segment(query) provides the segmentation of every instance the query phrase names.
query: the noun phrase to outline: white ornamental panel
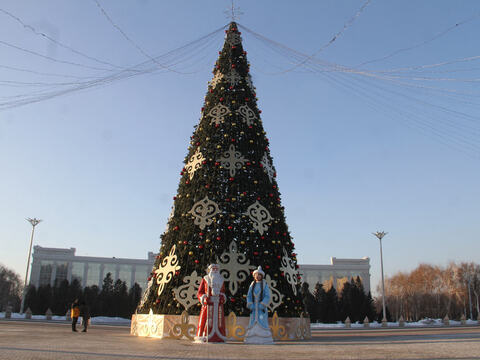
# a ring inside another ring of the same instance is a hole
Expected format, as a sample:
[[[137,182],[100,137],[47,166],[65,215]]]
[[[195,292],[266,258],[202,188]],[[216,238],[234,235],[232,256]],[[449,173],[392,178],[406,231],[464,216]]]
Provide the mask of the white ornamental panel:
[[[281,305],[284,295],[279,292],[276,287],[277,285],[277,281],[272,279],[271,278],[269,274],[268,273],[265,277],[265,281],[266,281],[270,289],[271,294],[270,301],[270,302],[267,307],[273,313],[276,308],[280,305]]]
[[[220,212],[220,210],[217,204],[206,196],[205,198],[195,203],[192,208],[189,212],[195,219],[194,224],[199,226],[203,230],[206,226],[211,224],[213,221],[213,217]]]
[[[158,289],[158,295],[160,296],[163,291],[166,284],[170,282],[174,275],[176,271],[182,267],[178,265],[177,254],[175,254],[176,246],[174,245],[171,249],[169,255],[163,259],[159,266],[154,272],[156,275],[156,281],[159,286]]]
[[[206,160],[202,153],[201,153],[199,149],[196,150],[196,151],[189,160],[186,166],[186,170],[188,173],[191,181],[195,173],[202,165],[203,161],[205,161]]]
[[[294,295],[297,295],[298,273],[297,269],[296,269],[294,261],[289,257],[285,248],[283,248],[283,256],[281,262],[281,267],[279,268],[284,274],[284,276],[287,281],[292,287],[292,288]]]
[[[229,86],[234,86],[238,85],[242,78],[239,74],[235,69],[232,69],[229,74],[224,75],[225,80],[231,85]]]
[[[267,174],[271,183],[273,182],[274,174],[275,176],[275,171],[272,164],[268,158],[267,153],[264,153],[264,154],[260,162],[261,162],[262,165],[264,170]]]
[[[218,259],[217,257],[217,262],[220,266],[220,272],[223,276],[226,282],[228,282],[228,287],[232,296],[236,293],[238,289],[238,284],[246,280],[249,275],[250,277],[250,270],[257,268],[249,263],[250,262],[243,253],[238,253],[236,242],[232,241],[229,246],[229,252],[224,252]]]
[[[248,87],[253,91],[255,90],[255,88],[252,81],[251,76],[249,73],[245,79],[245,81]]]
[[[220,71],[217,71],[214,76],[210,82],[210,87],[211,85],[212,89],[216,88],[216,86],[220,83],[224,76],[223,75]]]
[[[174,289],[173,292],[175,297],[178,302],[184,306],[185,310],[188,310],[192,306],[198,303],[197,294],[202,278],[201,276],[198,276],[196,271],[194,271],[189,275],[184,277],[183,281],[185,284]]]
[[[252,226],[262,235],[266,231],[268,230],[268,223],[273,219],[270,214],[268,210],[256,200],[254,204],[250,205],[247,209],[246,215],[249,217],[253,224]]]
[[[258,119],[256,115],[252,109],[247,105],[246,104],[241,106],[236,110],[237,114],[241,116],[243,122],[244,122],[249,126],[255,123],[253,122]]]
[[[245,159],[242,154],[238,151],[236,151],[235,146],[231,144],[228,151],[223,153],[221,158],[215,161],[222,163],[221,164],[224,168],[230,171],[230,177],[234,177],[237,169],[238,170],[243,167],[244,163],[248,162],[248,159]]]
[[[217,104],[208,114],[211,118],[210,124],[213,124],[218,125],[223,122],[225,121],[225,116],[231,112],[229,108],[226,106],[221,104]]]
[[[227,38],[226,40],[230,45],[235,46],[240,44],[242,40],[240,34],[232,32],[230,32],[227,34]]]

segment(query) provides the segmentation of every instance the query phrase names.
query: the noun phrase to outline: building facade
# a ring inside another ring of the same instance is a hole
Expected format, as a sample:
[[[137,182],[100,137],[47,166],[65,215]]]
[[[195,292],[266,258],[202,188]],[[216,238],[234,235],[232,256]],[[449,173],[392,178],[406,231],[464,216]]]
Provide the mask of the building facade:
[[[54,286],[64,280],[71,282],[76,278],[83,287],[95,285],[102,287],[103,280],[107,273],[111,273],[114,282],[119,279],[126,282],[127,288],[131,287],[136,281],[144,290],[157,254],[149,251],[146,259],[134,259],[81,256],[75,255],[76,248],[50,248],[34,246],[30,283],[37,287],[50,284]],[[308,282],[312,291],[316,283],[322,283],[327,290],[331,285],[340,291],[344,283],[354,277],[360,276],[366,292],[370,291],[370,259],[366,257],[361,259],[338,259],[332,256],[330,265],[300,265],[299,270],[303,281]]]
[[[150,274],[156,256],[153,252],[149,252],[146,259],[133,259],[81,256],[75,255],[76,248],[65,249],[61,248],[47,248],[35,245],[34,249],[30,281],[30,285],[40,286],[49,284],[53,286],[64,280],[72,281],[77,278],[82,287],[96,285],[101,288],[103,280],[107,273],[111,273],[113,281],[120,279],[126,283],[128,289],[136,282],[144,289],[146,285],[147,278]]]
[[[300,266],[299,270],[303,281],[308,283],[310,286],[310,290],[313,291],[314,287],[317,283],[323,284],[324,288],[328,289],[333,286],[339,292],[343,289],[343,284],[358,276],[361,280],[364,287],[364,290],[367,294],[370,290],[370,258],[366,257],[359,259],[342,259],[334,257],[331,257],[331,264],[327,265],[298,265]]]

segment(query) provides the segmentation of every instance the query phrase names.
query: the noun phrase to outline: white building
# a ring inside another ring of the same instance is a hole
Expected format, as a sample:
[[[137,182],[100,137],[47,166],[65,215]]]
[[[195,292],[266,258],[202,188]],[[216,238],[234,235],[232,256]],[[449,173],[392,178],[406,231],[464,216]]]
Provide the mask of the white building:
[[[370,292],[370,258],[366,257],[359,259],[340,259],[335,257],[331,257],[331,265],[299,265],[299,271],[302,276],[302,280],[310,285],[310,291],[312,291],[317,283],[323,284],[325,289],[329,289],[332,285],[337,291],[341,291],[343,284],[353,278],[360,277],[366,293]]]
[[[156,256],[154,252],[148,252],[147,259],[134,259],[81,256],[75,255],[76,248],[65,249],[59,248],[47,248],[39,246],[34,246],[30,283],[37,287],[49,284],[53,286],[66,279],[70,282],[76,278],[83,287],[95,285],[101,287],[106,273],[111,273],[113,280],[121,279],[126,282],[128,289],[136,282],[144,289]],[[309,283],[311,292],[317,282],[323,283],[326,289],[333,285],[337,290],[341,290],[343,283],[353,277],[359,276],[363,282],[366,293],[370,290],[370,267],[369,258],[355,259],[339,259],[332,257],[330,265],[300,265],[299,270],[303,280]]]
[[[66,279],[70,282],[74,279],[77,279],[83,287],[95,285],[101,287],[105,276],[110,272],[114,281],[120,279],[126,282],[127,288],[130,288],[136,281],[143,289],[146,286],[147,278],[150,274],[156,256],[153,252],[149,252],[146,259],[133,259],[81,256],[75,256],[75,248],[66,249],[58,248],[46,248],[39,246],[34,247],[30,284],[37,286],[50,284],[52,286]]]

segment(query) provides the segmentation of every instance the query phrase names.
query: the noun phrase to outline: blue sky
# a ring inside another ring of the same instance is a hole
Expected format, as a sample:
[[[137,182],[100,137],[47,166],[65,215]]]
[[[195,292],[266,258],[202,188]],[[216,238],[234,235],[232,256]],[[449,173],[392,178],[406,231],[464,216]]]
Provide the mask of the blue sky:
[[[380,279],[379,242],[371,233],[380,229],[390,233],[384,238],[385,274],[410,270],[422,262],[445,265],[450,261],[479,261],[480,161],[479,58],[440,66],[429,65],[480,56],[478,37],[480,32],[479,1],[371,1],[360,14],[329,46],[325,46],[361,8],[365,1],[236,1],[243,13],[238,23],[289,48],[286,58],[276,52],[280,49],[242,29],[262,114],[290,231],[293,235],[300,264],[327,264],[331,256],[342,258],[370,257],[373,288]],[[157,251],[176,191],[193,126],[197,123],[213,65],[223,44],[223,33],[216,33],[207,42],[185,48],[193,67],[171,66],[175,71],[158,71],[25,106],[0,110],[0,261],[24,276],[31,225],[24,218],[35,217],[45,220],[36,229],[35,244],[48,247],[76,247],[78,255],[145,258],[148,251]],[[58,42],[97,59],[125,67],[149,60],[107,20],[94,0],[75,2],[47,0],[1,1],[0,8]],[[151,56],[166,54],[229,23],[224,13],[231,1],[126,1],[98,0],[111,19],[140,48]],[[33,91],[59,89],[51,83],[82,80],[35,74],[17,69],[81,77],[102,77],[108,73],[83,67],[109,67],[78,55],[34,33],[7,14],[0,11],[0,40],[54,59],[82,64],[78,67],[41,58],[0,43],[0,103]],[[323,48],[314,59],[344,66],[342,71],[332,71],[332,67],[291,68],[293,50],[310,55]],[[409,78],[378,79],[379,71],[414,67],[419,69],[395,73]],[[408,48],[392,57],[358,67],[362,63]],[[345,68],[369,73],[354,75]],[[38,83],[51,84],[42,89]]]

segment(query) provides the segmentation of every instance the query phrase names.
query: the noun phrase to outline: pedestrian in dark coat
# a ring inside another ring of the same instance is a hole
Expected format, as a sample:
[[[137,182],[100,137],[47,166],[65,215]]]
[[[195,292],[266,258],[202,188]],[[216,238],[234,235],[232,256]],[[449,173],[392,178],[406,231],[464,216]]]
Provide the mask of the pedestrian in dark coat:
[[[80,314],[82,317],[83,328],[82,332],[87,332],[87,329],[90,317],[90,313],[89,308],[85,301],[82,301],[80,305]]]
[[[71,309],[72,328],[73,333],[74,332],[77,332],[76,327],[77,322],[80,314],[79,302],[78,298],[77,300],[76,298],[72,304]]]

